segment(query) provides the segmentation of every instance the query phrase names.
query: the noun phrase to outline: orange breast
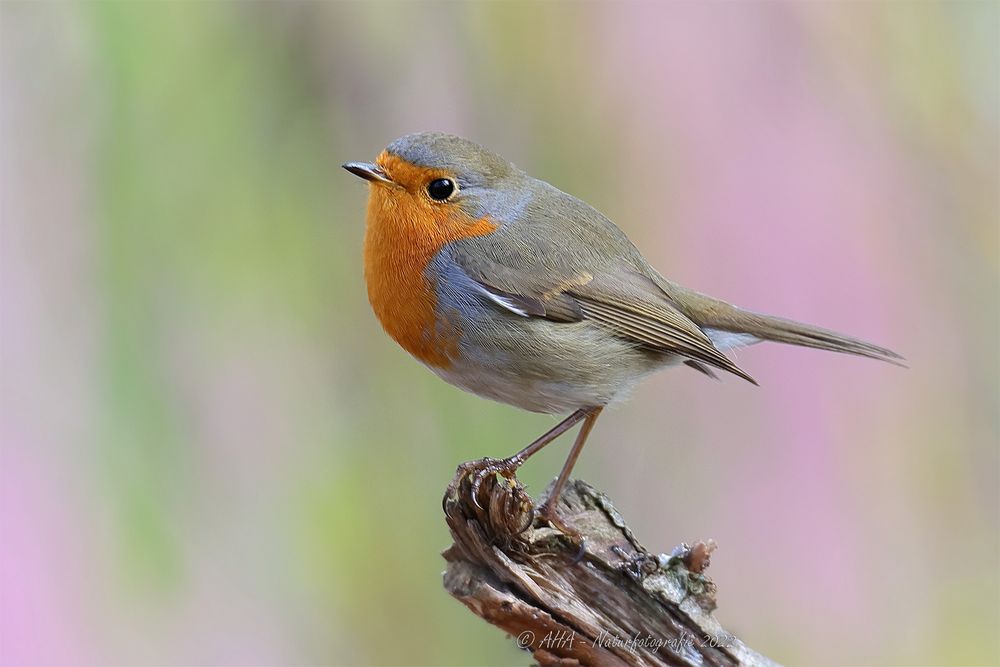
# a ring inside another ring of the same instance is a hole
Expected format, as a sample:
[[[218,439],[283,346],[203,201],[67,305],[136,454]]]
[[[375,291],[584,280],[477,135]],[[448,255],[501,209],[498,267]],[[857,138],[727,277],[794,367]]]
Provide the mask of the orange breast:
[[[435,287],[424,274],[428,263],[445,244],[463,238],[482,235],[495,231],[496,227],[486,219],[474,220],[452,205],[431,203],[417,190],[438,175],[429,170],[411,165],[394,156],[382,154],[377,161],[401,187],[376,183],[370,186],[364,249],[364,269],[370,303],[383,328],[402,347],[425,364],[437,367],[448,367],[457,342],[457,331],[448,322],[437,322]]]

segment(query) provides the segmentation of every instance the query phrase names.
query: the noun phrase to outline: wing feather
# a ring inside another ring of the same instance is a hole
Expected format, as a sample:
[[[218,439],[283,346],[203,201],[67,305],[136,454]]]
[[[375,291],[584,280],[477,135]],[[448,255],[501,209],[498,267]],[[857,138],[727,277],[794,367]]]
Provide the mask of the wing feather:
[[[494,233],[453,241],[446,250],[465,273],[487,291],[489,300],[518,316],[541,317],[558,324],[588,320],[619,337],[665,355],[672,355],[729,372],[756,384],[752,378],[725,356],[713,343],[709,336],[673,302],[671,297],[654,278],[655,272],[622,232],[606,218],[584,202],[532,178],[521,185],[533,189],[545,205],[517,211],[517,215],[505,219]]]
[[[478,253],[475,262],[462,262],[462,253],[453,256],[484,295],[499,306],[521,317],[542,317],[555,322],[576,322],[587,318],[618,336],[655,351],[680,356],[695,363],[712,366],[734,374],[756,384],[755,380],[724,355],[701,328],[677,309],[652,279],[632,271],[621,270],[595,275],[584,271],[568,275],[551,271],[543,281],[533,274],[530,288],[514,291],[517,272],[503,265],[493,267]]]
[[[702,362],[734,374],[756,385],[755,380],[716,348],[702,330],[694,323],[675,310],[670,312],[668,303],[664,308],[651,311],[639,312],[622,304],[606,303],[592,297],[578,297],[581,301],[585,315],[623,335],[651,348],[682,356],[688,359]]]

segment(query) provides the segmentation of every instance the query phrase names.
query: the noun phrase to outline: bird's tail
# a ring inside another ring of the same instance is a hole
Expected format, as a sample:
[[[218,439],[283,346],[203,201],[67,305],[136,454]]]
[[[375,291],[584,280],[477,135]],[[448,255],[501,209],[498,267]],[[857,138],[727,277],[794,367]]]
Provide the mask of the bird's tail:
[[[760,314],[743,310],[724,302],[663,280],[666,284],[662,286],[680,310],[702,328],[709,330],[710,337],[726,339],[725,334],[729,334],[729,340],[745,340],[744,344],[756,342],[752,339],[772,341],[867,357],[905,367],[903,357],[893,351],[844,334],[782,318]]]

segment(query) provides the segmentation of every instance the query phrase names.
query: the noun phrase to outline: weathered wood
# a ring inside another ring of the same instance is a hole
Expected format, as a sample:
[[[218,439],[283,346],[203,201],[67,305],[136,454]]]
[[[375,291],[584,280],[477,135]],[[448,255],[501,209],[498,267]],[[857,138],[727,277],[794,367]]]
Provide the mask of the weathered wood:
[[[454,480],[444,498],[445,515],[454,543],[443,554],[448,563],[444,578],[445,588],[477,615],[506,632],[541,665],[662,665],[774,667],[775,663],[753,651],[721,627],[711,614],[715,607],[715,586],[704,572],[715,544],[711,541],[679,546],[670,554],[652,555],[640,544],[608,498],[580,480],[570,481],[560,499],[559,516],[585,537],[582,549],[570,538],[534,517],[533,502],[517,480],[484,479],[475,503],[469,478],[463,475]]]

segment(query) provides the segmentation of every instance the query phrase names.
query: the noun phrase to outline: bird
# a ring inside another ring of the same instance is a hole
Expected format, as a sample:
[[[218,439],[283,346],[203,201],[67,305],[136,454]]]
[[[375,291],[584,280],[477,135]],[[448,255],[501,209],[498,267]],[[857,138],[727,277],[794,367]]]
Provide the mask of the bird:
[[[625,398],[641,379],[664,368],[684,365],[716,379],[719,370],[757,385],[757,381],[728,357],[725,352],[766,340],[856,355],[903,365],[898,353],[834,331],[746,310],[671,282],[652,267],[620,228],[588,203],[530,175],[496,153],[463,137],[438,132],[420,132],[395,139],[371,162],[347,162],[343,168],[369,182],[363,254],[364,274],[370,305],[388,336],[442,379],[468,392],[533,412],[567,416],[562,421],[512,456],[479,460],[460,465],[456,476],[472,475],[474,500],[484,476],[498,474],[510,479],[531,456],[576,425],[582,423],[565,462],[537,515],[569,535],[576,532],[558,517],[557,501],[603,408]]]

